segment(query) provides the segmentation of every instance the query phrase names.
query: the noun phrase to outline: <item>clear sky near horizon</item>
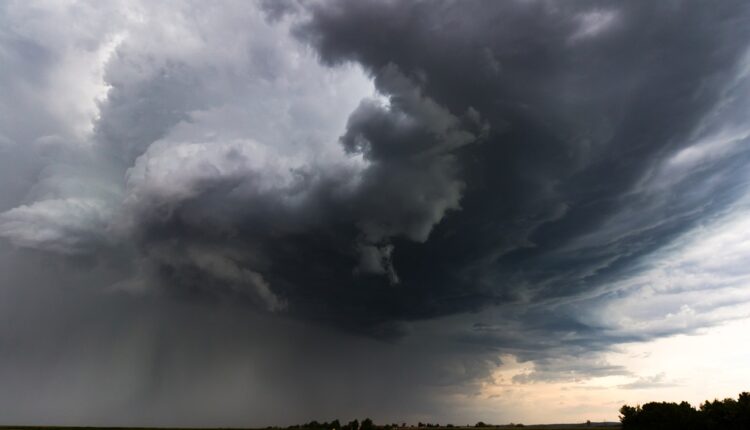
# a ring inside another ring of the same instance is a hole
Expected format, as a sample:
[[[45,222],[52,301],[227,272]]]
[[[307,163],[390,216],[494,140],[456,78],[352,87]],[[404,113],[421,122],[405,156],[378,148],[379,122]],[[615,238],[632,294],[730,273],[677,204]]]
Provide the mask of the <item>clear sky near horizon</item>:
[[[750,3],[744,1],[343,1],[1,0],[0,5],[0,416],[1,424],[159,426],[263,426],[370,417],[376,422],[539,423],[617,420],[619,406],[656,400],[701,402],[750,390]]]

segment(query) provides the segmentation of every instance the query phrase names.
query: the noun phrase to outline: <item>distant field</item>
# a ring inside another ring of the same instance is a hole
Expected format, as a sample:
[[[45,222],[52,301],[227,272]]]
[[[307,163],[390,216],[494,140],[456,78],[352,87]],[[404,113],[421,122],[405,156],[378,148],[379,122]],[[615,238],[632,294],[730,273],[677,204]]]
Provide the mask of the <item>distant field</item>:
[[[619,424],[613,423],[600,424],[596,423],[589,426],[582,424],[554,424],[532,425],[525,425],[521,427],[507,425],[491,426],[483,427],[478,429],[474,426],[466,427],[459,426],[449,427],[403,427],[395,428],[395,430],[490,430],[499,429],[503,430],[510,429],[560,430],[608,430],[619,429]],[[209,428],[142,427],[76,427],[54,426],[0,426],[0,430],[266,430],[270,427],[253,429],[251,428],[221,428],[217,427]],[[285,427],[274,427],[273,429],[283,430]]]
[[[468,427],[453,427],[449,428],[445,427],[432,428],[432,429],[443,430],[489,430],[498,429],[502,430],[515,429],[554,430],[615,430],[620,428],[619,423],[608,423],[604,424],[598,423],[594,423],[590,426],[583,424],[551,424],[529,425],[524,425],[521,427],[507,425],[491,426],[478,429],[474,426]],[[399,430],[410,430],[412,429],[419,430],[418,428],[407,427]]]
[[[523,429],[546,430],[615,430],[620,428],[620,423],[593,423],[589,427],[584,423],[579,424],[535,424],[524,425],[521,427],[509,425],[504,425],[490,426],[478,428],[474,426],[434,427],[429,428],[407,427],[400,427],[395,430],[494,430]]]

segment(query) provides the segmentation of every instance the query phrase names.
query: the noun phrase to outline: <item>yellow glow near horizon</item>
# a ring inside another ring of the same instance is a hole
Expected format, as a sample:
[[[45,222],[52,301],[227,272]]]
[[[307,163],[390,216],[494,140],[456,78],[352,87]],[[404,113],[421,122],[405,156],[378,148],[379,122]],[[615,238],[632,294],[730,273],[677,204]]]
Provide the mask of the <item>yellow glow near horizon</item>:
[[[532,362],[521,363],[512,355],[502,355],[503,364],[494,374],[492,380],[484,383],[478,399],[474,399],[477,416],[495,423],[515,422],[536,423],[602,421],[618,421],[618,409],[624,404],[641,404],[652,401],[687,401],[696,407],[703,401],[737,396],[740,392],[750,390],[750,349],[738,347],[738,342],[746,341],[750,332],[750,317],[708,329],[697,335],[681,335],[659,339],[649,342],[620,345],[617,352],[605,354],[604,358],[609,364],[625,366],[633,375],[596,377],[588,379],[522,383],[512,381],[514,376],[529,374],[535,369]],[[636,386],[635,382],[643,382],[642,387]],[[497,411],[503,411],[502,416],[497,416]]]

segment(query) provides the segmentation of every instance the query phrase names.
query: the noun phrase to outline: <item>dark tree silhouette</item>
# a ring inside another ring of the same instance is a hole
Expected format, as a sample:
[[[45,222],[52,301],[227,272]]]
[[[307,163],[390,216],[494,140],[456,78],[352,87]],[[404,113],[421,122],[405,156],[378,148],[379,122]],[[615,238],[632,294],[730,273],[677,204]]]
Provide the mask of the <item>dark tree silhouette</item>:
[[[739,395],[738,400],[731,399],[708,401],[704,402],[697,410],[688,403],[653,402],[634,407],[625,405],[620,409],[620,418],[623,430],[739,430],[750,430],[750,393],[744,392]]]
[[[375,427],[372,420],[369,418],[365,418],[362,422],[360,426],[360,430],[374,430]]]

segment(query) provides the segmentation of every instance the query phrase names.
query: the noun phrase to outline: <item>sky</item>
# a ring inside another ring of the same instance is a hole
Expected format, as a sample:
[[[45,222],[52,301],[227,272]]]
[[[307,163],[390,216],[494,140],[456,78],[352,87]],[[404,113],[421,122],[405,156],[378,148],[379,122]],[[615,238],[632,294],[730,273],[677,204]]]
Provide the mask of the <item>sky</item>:
[[[617,420],[619,406],[659,400],[699,402],[750,390],[750,6],[746,1],[424,1],[366,0],[188,1],[154,0],[0,0],[0,414],[5,424],[251,427],[370,417],[377,423],[539,423]]]

